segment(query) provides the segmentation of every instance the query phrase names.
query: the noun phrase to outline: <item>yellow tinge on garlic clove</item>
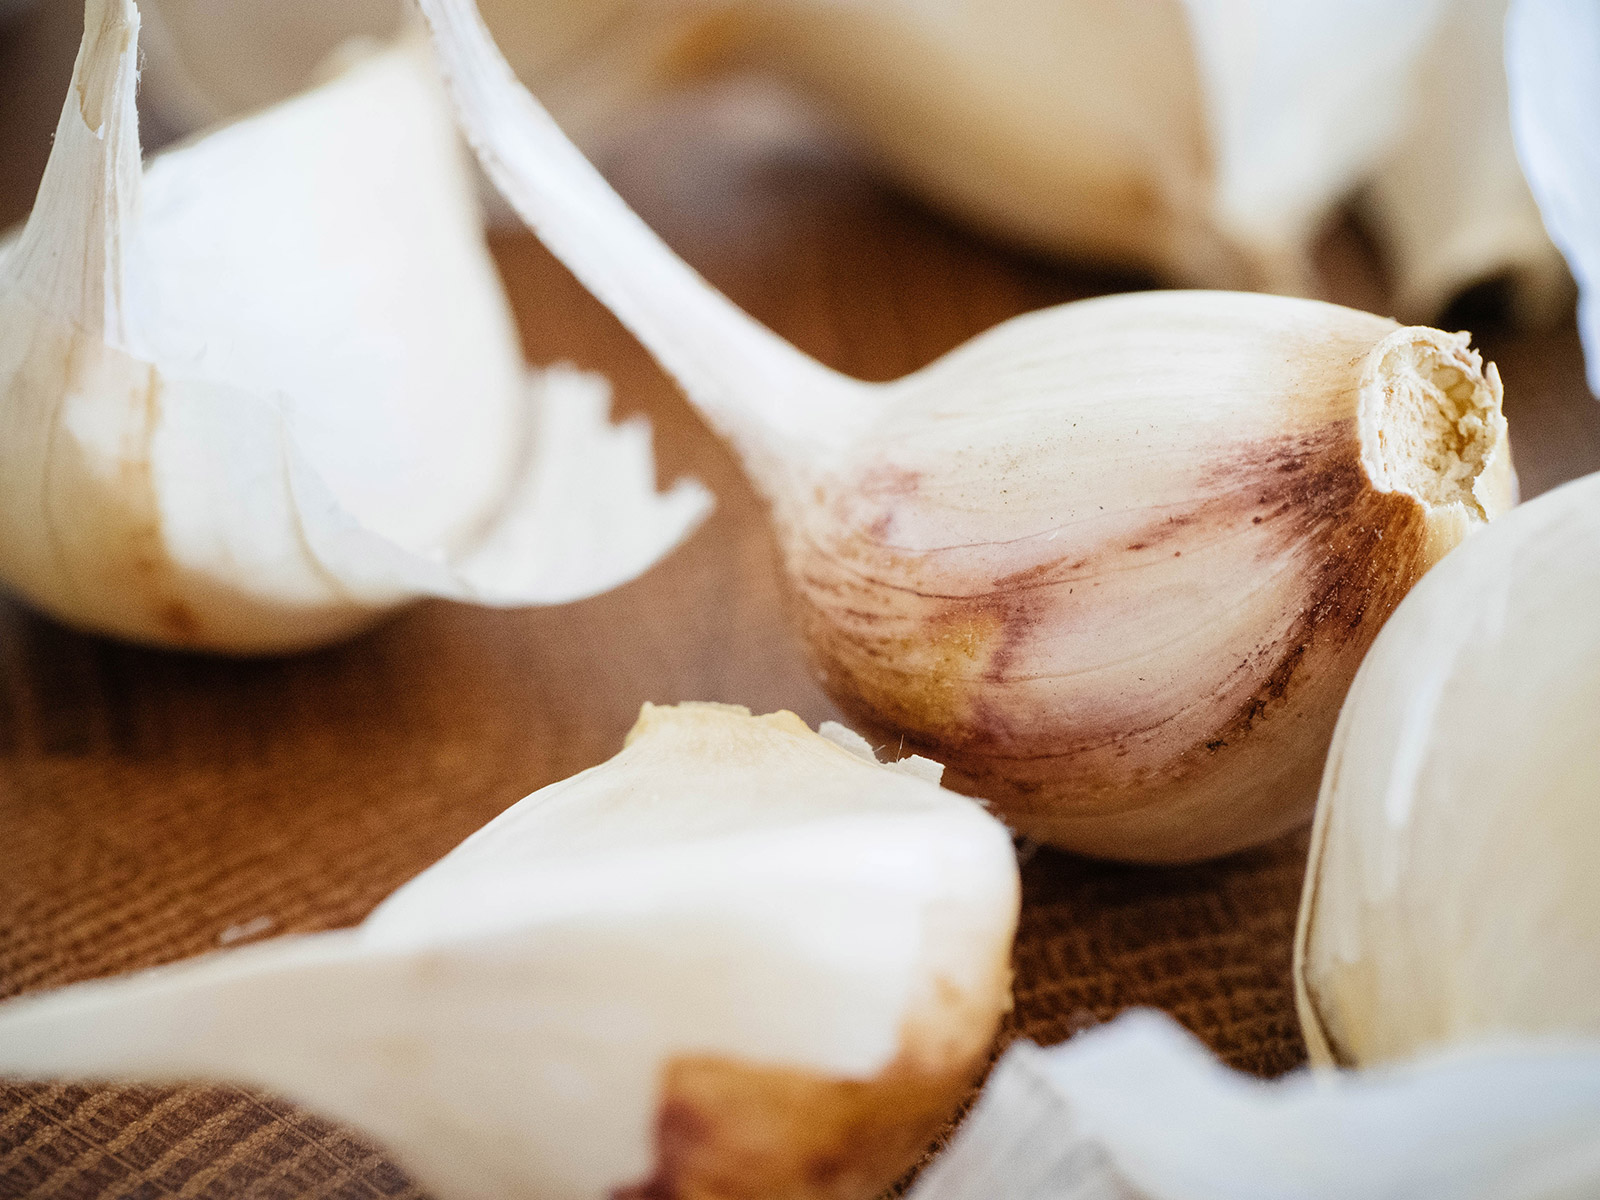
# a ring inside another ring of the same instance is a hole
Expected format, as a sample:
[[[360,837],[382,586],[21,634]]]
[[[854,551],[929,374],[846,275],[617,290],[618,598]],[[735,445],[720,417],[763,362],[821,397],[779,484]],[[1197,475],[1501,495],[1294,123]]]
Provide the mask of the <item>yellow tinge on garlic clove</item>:
[[[1600,1035],[1600,704],[1600,475],[1592,475],[1529,502],[1449,557],[1407,597],[1374,644],[1349,691],[1323,777],[1296,945],[1295,973],[1301,1023],[1314,1060],[1355,1065],[1404,1058],[1434,1046],[1544,1034]]]
[[[396,892],[356,929],[293,937],[0,1005],[0,1073],[16,1077],[231,1080],[275,1090],[377,1137],[441,1200],[739,1195],[871,1200],[916,1158],[980,1073],[1009,994],[1009,956],[1020,896],[1010,835],[976,804],[936,787],[937,765],[916,760],[880,766],[860,739],[837,726],[818,737],[790,712],[760,717],[723,705],[644,708],[624,750],[610,761],[528,796]]]
[[[229,652],[271,652],[326,642],[421,594],[499,604],[562,602],[629,580],[676,543],[707,509],[705,492],[688,483],[657,497],[646,430],[607,426],[605,383],[569,370],[528,375],[483,235],[446,103],[424,45],[412,43],[354,64],[330,84],[141,166],[135,106],[139,16],[131,0],[88,0],[84,40],[36,206],[21,234],[0,249],[0,583],[67,623],[140,641]]]
[[[833,373],[749,319],[678,260],[610,189],[513,78],[466,0],[422,0],[466,129],[491,177],[551,248],[641,338],[740,455],[769,500],[804,634],[823,682],[857,721],[947,763],[954,787],[988,797],[1027,835],[1090,853],[1140,860],[1191,860],[1261,842],[1309,816],[1320,765],[1347,682],[1384,617],[1433,561],[1515,498],[1498,375],[1456,336],[1309,301],[1229,293],[1153,293],[1076,303],[1009,322],[899,382],[873,386]]]

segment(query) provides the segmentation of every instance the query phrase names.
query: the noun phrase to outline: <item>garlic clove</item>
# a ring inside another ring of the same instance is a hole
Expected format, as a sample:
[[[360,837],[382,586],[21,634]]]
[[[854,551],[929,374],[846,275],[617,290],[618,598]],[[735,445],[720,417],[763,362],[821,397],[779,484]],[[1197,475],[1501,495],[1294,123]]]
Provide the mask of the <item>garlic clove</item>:
[[[232,1080],[278,1091],[380,1138],[423,1185],[442,1197],[718,1195],[872,1197],[915,1159],[979,1073],[1009,994],[1009,956],[1020,890],[1009,833],[976,804],[830,743],[787,712],[761,717],[724,705],[645,706],[624,750],[608,762],[526,797],[386,900],[358,928],[283,939],[0,1005],[0,1073],[37,1077]]]
[[[33,216],[0,256],[0,398],[11,432],[0,455],[0,580],[66,622],[151,643],[246,653],[288,650],[341,636],[418,594],[501,603],[554,602],[589,595],[631,578],[677,542],[707,510],[706,493],[688,484],[658,498],[641,429],[612,430],[604,421],[603,384],[566,372],[528,377],[480,226],[444,99],[422,47],[413,44],[357,63],[328,85],[140,167],[135,107],[138,13],[130,0],[91,0],[73,84]],[[533,473],[585,448],[596,462],[569,495],[555,494]],[[557,432],[582,441],[561,449],[549,439]]]
[[[1417,61],[1436,22],[1439,0],[1349,0],[1339,5],[1285,6],[1262,0],[1184,0],[1205,103],[1214,159],[1212,197],[1217,225],[1240,244],[1253,246],[1259,259],[1279,263],[1278,276],[1303,291],[1309,284],[1309,251],[1318,226],[1399,134],[1407,104],[1410,66]]]
[[[1103,856],[1169,862],[1219,854],[1267,839],[1310,815],[1318,773],[1344,689],[1382,619],[1426,568],[1515,497],[1497,374],[1455,336],[1312,302],[1225,293],[1154,293],[1075,303],[1009,322],[892,385],[867,385],[827,370],[748,318],[686,268],[616,196],[511,74],[467,0],[421,0],[467,132],[493,180],[553,250],[645,343],[734,447],[769,500],[804,636],[826,687],[860,724],[949,766],[955,787],[989,798],[1027,836]]]
[[[1153,1200],[1238,1200],[1242,1197],[1296,1197],[1300,1200],[1341,1200],[1354,1196],[1442,1200],[1591,1196],[1600,1183],[1600,1046],[1591,1041],[1520,1044],[1438,1056],[1397,1069],[1325,1076],[1298,1074],[1269,1083],[1226,1070],[1194,1039],[1164,1015],[1136,1011],[1048,1050],[1026,1042],[1013,1045],[996,1066],[977,1105],[942,1156],[924,1172],[910,1200],[1059,1200],[1063,1197]]]
[[[1515,0],[1506,25],[1506,63],[1516,149],[1551,237],[1564,255],[1580,287],[1579,324],[1585,347],[1590,390],[1600,398],[1600,224],[1595,215],[1600,208],[1600,140],[1592,118],[1600,102],[1600,17],[1592,5],[1576,2],[1534,4]]]
[[[1600,828],[1600,625],[1593,608],[1600,587],[1600,475],[1591,475],[1533,500],[1451,555],[1406,598],[1374,644],[1349,691],[1324,773],[1296,945],[1295,974],[1302,1028],[1316,1060],[1357,1064],[1403,1058],[1433,1046],[1526,1034],[1600,1034],[1600,883],[1593,869]]]
[[[1443,311],[1450,302],[1475,284],[1502,278],[1509,283],[1509,311],[1531,324],[1551,324],[1571,308],[1571,285],[1564,263],[1547,236],[1516,157],[1509,121],[1503,45],[1507,0],[1455,0],[1448,19],[1441,20],[1416,68],[1418,92],[1407,126],[1372,173],[1365,200],[1372,229],[1380,241],[1394,278],[1394,309],[1402,319],[1425,320]]]

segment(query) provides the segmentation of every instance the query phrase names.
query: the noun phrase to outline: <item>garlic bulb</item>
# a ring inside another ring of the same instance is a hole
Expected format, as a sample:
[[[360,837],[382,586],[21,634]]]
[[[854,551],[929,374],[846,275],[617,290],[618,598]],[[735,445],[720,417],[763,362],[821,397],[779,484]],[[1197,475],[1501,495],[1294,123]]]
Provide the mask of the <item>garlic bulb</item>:
[[[1351,195],[1370,183],[1369,215],[1389,260],[1399,312],[1409,319],[1432,319],[1464,288],[1502,274],[1513,277],[1518,311],[1534,320],[1558,314],[1570,296],[1564,267],[1544,235],[1511,146],[1499,57],[1505,0],[1355,0],[1310,7],[1254,0],[484,0],[484,15],[517,71],[586,150],[595,148],[642,103],[680,84],[742,67],[775,72],[821,107],[906,186],[972,225],[1034,249],[1140,267],[1178,284],[1309,293],[1317,287],[1310,256],[1321,226]],[[162,0],[172,53],[159,56],[152,77],[182,98],[170,107],[216,112],[262,102],[310,67],[307,47],[332,45],[334,31],[378,33],[395,28],[397,0],[366,0],[336,8],[309,0],[280,0],[265,19],[252,4]]]
[[[1600,136],[1596,135],[1593,117],[1600,105],[1600,11],[1583,0],[1537,3],[1515,0],[1507,24],[1507,63],[1516,144],[1546,224],[1580,284],[1579,325],[1585,347],[1590,390],[1600,398],[1600,216]]]
[[[523,799],[384,902],[359,928],[269,941],[188,962],[0,1004],[0,1073],[26,1077],[234,1080],[278,1091],[378,1137],[441,1200],[520,1197],[774,1196],[869,1200],[917,1157],[980,1072],[1009,994],[1009,954],[1020,890],[1009,834],[975,804],[937,788],[933,763],[878,765],[847,730],[820,738],[789,712],[754,718],[744,709],[695,704],[645,710],[616,758]]]
[[[1448,558],[1406,598],[1374,644],[1346,698],[1323,780],[1296,946],[1296,978],[1302,1026],[1315,1059],[1357,1064],[1405,1057],[1430,1046],[1522,1034],[1600,1032],[1600,879],[1593,867],[1600,844],[1600,639],[1600,475],[1592,475],[1530,501]]]
[[[1438,1056],[1397,1069],[1328,1076],[1300,1074],[1269,1083],[1228,1071],[1167,1017],[1136,1011],[1049,1050],[1019,1042],[1000,1060],[967,1122],[911,1192],[911,1200],[1238,1200],[1245,1198],[1459,1200],[1554,1200],[1600,1192],[1600,1043],[1538,1043]]]
[[[422,0],[465,125],[492,179],[557,254],[640,337],[738,451],[770,502],[802,628],[825,686],[867,728],[947,763],[955,787],[990,798],[1028,836],[1099,855],[1148,860],[1191,860],[1263,841],[1307,817],[1338,704],[1368,642],[1405,589],[1456,542],[1513,500],[1498,375],[1454,336],[1309,301],[1226,293],[1149,293],[1076,303],[1009,322],[900,382],[872,386],[834,374],[746,317],[690,271],[619,200],[510,74],[466,0]]]
[[[657,497],[646,430],[607,426],[605,384],[569,371],[527,376],[508,308],[488,255],[443,92],[420,44],[358,62],[328,85],[141,167],[135,108],[138,14],[131,0],[88,0],[84,40],[36,207],[19,237],[0,248],[0,405],[8,433],[0,447],[0,582],[67,623],[144,642],[236,652],[274,652],[328,641],[419,594],[503,604],[558,602],[593,594],[635,576],[676,543],[707,509],[706,493],[691,484]]]

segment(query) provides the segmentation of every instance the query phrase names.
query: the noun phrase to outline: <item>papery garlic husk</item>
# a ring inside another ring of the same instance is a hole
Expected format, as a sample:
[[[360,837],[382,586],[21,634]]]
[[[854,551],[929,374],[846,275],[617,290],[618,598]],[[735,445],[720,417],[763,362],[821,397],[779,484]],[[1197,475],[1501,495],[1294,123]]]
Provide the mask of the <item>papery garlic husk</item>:
[[[1538,1042],[1438,1055],[1402,1068],[1327,1076],[1301,1073],[1270,1083],[1229,1071],[1167,1016],[1135,1011],[1051,1049],[1019,1042],[1001,1058],[967,1122],[909,1195],[913,1200],[1242,1200],[1246,1198],[1444,1200],[1572,1200],[1600,1192],[1600,1042]]]
[[[761,717],[725,705],[647,706],[617,757],[522,800],[394,894],[358,928],[290,938],[0,1005],[0,1073],[26,1078],[222,1079],[272,1089],[377,1137],[421,1184],[442,1198],[772,1196],[870,1200],[918,1156],[980,1072],[1009,994],[1009,953],[1020,900],[1010,835],[976,804],[936,787],[938,766],[918,760],[879,766],[860,739],[837,726],[818,737],[790,712]]]
[[[1537,3],[1514,0],[1507,22],[1506,66],[1517,150],[1549,233],[1564,255],[1580,288],[1578,320],[1585,349],[1590,390],[1600,398],[1600,217],[1600,137],[1596,136],[1593,115],[1600,106],[1600,11],[1583,0]]]
[[[1260,842],[1309,817],[1323,755],[1347,682],[1384,617],[1432,562],[1515,498],[1497,374],[1456,336],[1309,301],[1230,293],[1150,293],[1082,302],[1012,320],[895,384],[869,385],[830,372],[737,310],[689,270],[616,197],[510,74],[465,0],[422,0],[465,125],[492,179],[565,263],[632,328],[736,449],[769,499],[800,622],[821,679],[840,704],[877,736],[946,762],[953,787],[985,797],[1028,836],[1092,854],[1153,861],[1194,860]]]
[[[1405,321],[1433,319],[1470,284],[1497,280],[1506,284],[1508,313],[1532,325],[1550,325],[1571,312],[1572,281],[1558,251],[1550,242],[1516,156],[1510,127],[1503,42],[1508,0],[1453,0],[1418,63],[1419,95],[1407,127],[1372,174],[1365,199],[1368,221],[1388,260],[1396,284],[1392,310]]]
[[[1522,1034],[1600,1032],[1600,732],[1600,475],[1591,475],[1531,501],[1450,556],[1405,599],[1373,646],[1346,699],[1323,778],[1297,938],[1295,973],[1302,1027],[1315,1060],[1358,1064],[1402,1058],[1432,1046]]]
[[[688,483],[658,497],[646,429],[608,427],[605,382],[567,370],[527,375],[510,313],[488,253],[446,104],[424,46],[412,43],[357,63],[324,87],[141,166],[135,108],[138,14],[131,0],[88,0],[84,41],[36,207],[20,236],[0,249],[0,406],[8,433],[0,446],[0,582],[66,623],[157,644],[246,653],[286,650],[332,640],[419,594],[506,604],[561,602],[597,593],[637,575],[685,535],[708,508],[705,491]]]

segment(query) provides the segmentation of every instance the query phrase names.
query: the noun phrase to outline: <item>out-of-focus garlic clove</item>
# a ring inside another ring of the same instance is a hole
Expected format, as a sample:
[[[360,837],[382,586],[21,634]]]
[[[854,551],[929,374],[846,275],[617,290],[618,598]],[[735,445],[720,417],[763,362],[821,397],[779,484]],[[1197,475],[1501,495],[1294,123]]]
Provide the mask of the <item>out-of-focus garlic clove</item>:
[[[1265,840],[1310,816],[1318,773],[1341,698],[1365,647],[1406,589],[1450,547],[1515,500],[1498,375],[1456,336],[1304,300],[1231,293],[1150,293],[1070,304],[1010,321],[900,382],[873,386],[833,373],[751,320],[690,270],[629,210],[508,70],[468,0],[421,0],[467,132],[494,182],[550,247],[647,345],[713,425],[731,440],[771,504],[804,632],[824,682],[856,719],[951,766],[956,786],[992,799],[1024,833],[1072,849],[1127,859],[1177,861],[1219,854]]]
[[[976,804],[935,787],[923,766],[886,766],[814,733],[789,712],[754,718],[740,708],[694,704],[645,710],[617,757],[521,801],[393,895],[356,929],[283,939],[0,1005],[0,1072],[31,1077],[234,1080],[275,1090],[378,1137],[426,1187],[447,1198],[751,1195],[869,1200],[915,1160],[981,1071],[1009,993],[1009,956],[1020,892],[1009,832]]]
[[[966,1123],[909,1194],[913,1200],[1060,1200],[1064,1197],[1154,1200],[1237,1200],[1241,1197],[1295,1197],[1299,1200],[1347,1200],[1351,1197],[1459,1198],[1588,1196],[1600,1189],[1600,1044],[1593,1041],[1530,1042],[1438,1056],[1397,1069],[1314,1077],[1301,1073],[1271,1083],[1229,1071],[1168,1017],[1136,1011],[1051,1049],[1019,1042],[1000,1060]]]
[[[356,63],[328,85],[141,166],[135,109],[138,13],[131,0],[88,0],[84,41],[36,207],[19,237],[0,249],[0,404],[9,434],[0,446],[0,582],[72,625],[160,644],[252,654],[327,642],[420,594],[510,604],[577,599],[632,578],[678,541],[707,509],[706,493],[689,484],[659,498],[645,431],[606,425],[605,383],[569,371],[527,375],[506,301],[488,254],[449,112],[424,46],[413,43]]]
[[[1510,127],[1503,44],[1507,0],[1470,0],[1453,5],[1449,19],[1440,22],[1415,70],[1418,96],[1407,126],[1372,173],[1365,200],[1370,223],[1390,265],[1396,314],[1406,320],[1434,320],[1454,299],[1477,284],[1504,281],[1511,314],[1531,324],[1547,324],[1570,311],[1573,289],[1565,266],[1548,237],[1518,161]]]
[[[1600,107],[1600,10],[1582,0],[1539,2],[1513,1],[1506,25],[1506,68],[1516,149],[1546,226],[1565,257],[1580,290],[1578,318],[1586,354],[1590,390],[1600,398],[1600,219],[1600,135],[1596,134],[1593,115]]]
[[[1600,1034],[1600,876],[1593,867],[1600,845],[1600,688],[1600,475],[1593,475],[1524,504],[1441,563],[1402,603],[1368,653],[1345,702],[1324,774],[1297,937],[1295,972],[1302,1026],[1315,1059],[1357,1065],[1409,1056],[1427,1047],[1526,1034]]]

